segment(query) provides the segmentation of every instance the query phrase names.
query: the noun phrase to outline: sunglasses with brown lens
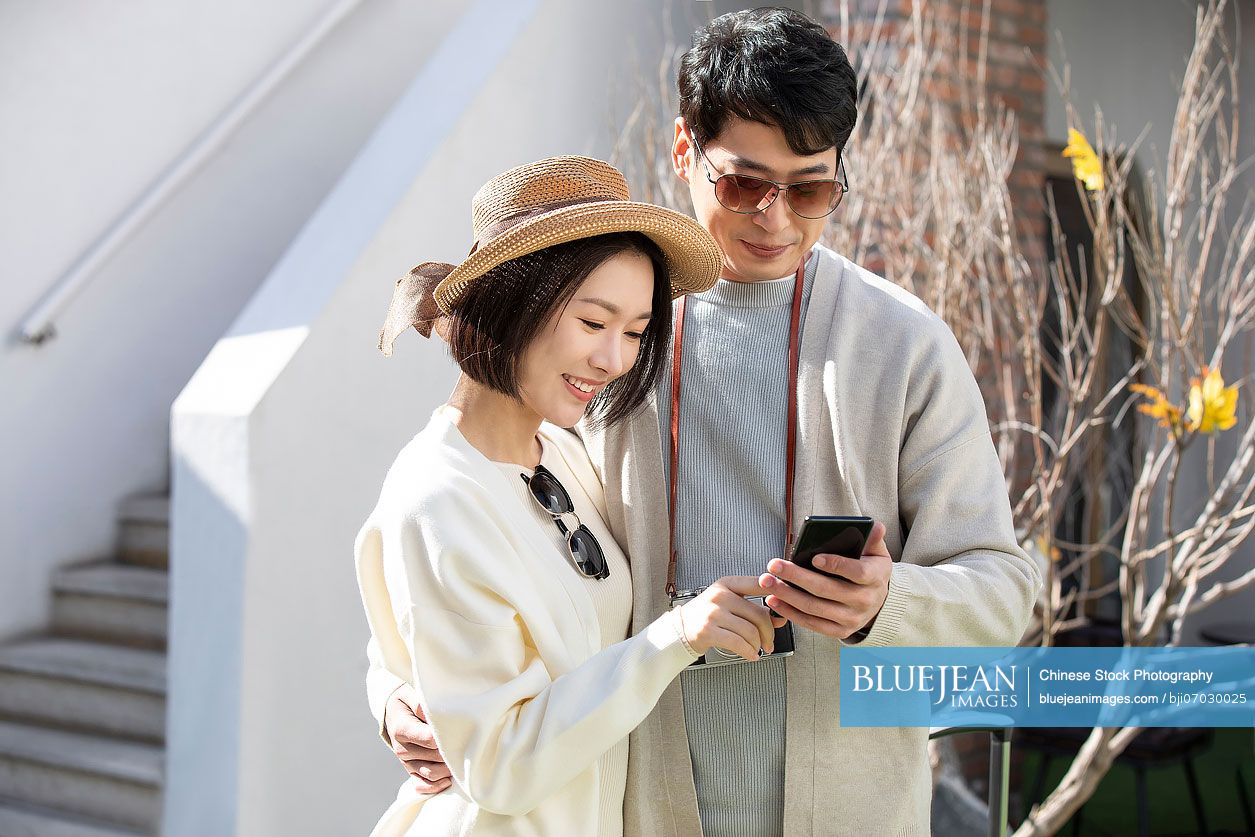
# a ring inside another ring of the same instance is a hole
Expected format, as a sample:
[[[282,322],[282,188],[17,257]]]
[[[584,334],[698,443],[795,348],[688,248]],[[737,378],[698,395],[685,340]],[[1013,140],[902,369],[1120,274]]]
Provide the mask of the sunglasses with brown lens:
[[[755,176],[733,173],[728,173],[713,177],[704,154],[694,137],[693,144],[696,155],[701,159],[706,178],[715,188],[716,199],[725,208],[737,214],[754,214],[766,210],[782,192],[788,205],[800,218],[815,219],[825,217],[833,212],[849,189],[843,161],[838,157],[839,178],[804,181],[793,183],[779,183]]]

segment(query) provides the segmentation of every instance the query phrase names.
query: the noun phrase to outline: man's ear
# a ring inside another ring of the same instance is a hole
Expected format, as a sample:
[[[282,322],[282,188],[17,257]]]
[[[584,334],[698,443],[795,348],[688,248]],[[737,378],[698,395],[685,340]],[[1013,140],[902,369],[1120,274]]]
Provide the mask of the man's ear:
[[[690,165],[695,162],[692,143],[683,117],[679,115],[675,121],[675,133],[673,141],[672,156],[673,168],[677,176],[686,183],[690,183]]]

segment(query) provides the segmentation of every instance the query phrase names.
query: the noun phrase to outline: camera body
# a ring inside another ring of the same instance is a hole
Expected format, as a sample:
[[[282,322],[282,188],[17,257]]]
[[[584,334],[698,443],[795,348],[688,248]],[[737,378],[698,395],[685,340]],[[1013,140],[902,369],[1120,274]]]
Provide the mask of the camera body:
[[[701,657],[691,663],[690,667],[706,668],[737,664],[750,664],[757,661],[747,660],[735,654],[713,646]],[[789,656],[794,653],[794,639],[792,623],[786,622],[783,626],[776,628],[774,635],[774,651],[770,654],[761,654],[760,659]],[[697,597],[705,588],[682,591],[672,600],[671,608],[678,607]],[[747,601],[753,602],[765,607],[765,597],[746,597]]]

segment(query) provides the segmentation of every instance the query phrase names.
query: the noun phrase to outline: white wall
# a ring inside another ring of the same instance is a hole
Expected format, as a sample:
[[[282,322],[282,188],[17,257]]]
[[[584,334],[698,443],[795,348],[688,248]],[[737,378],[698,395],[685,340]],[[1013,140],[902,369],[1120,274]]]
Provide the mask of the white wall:
[[[1161,191],[1178,91],[1193,42],[1196,2],[1184,0],[1048,0],[1048,28],[1051,33],[1049,61],[1062,68],[1065,53],[1071,68],[1072,100],[1088,136],[1093,137],[1094,108],[1101,107],[1105,125],[1117,127],[1117,141],[1130,145],[1147,125],[1147,135],[1136,155],[1141,172],[1157,172]],[[1255,157],[1255,8],[1249,0],[1230,0],[1228,13],[1230,43],[1236,42],[1232,17],[1235,2],[1241,10],[1240,90],[1243,97],[1240,158]],[[1182,641],[1195,645],[1200,628],[1216,622],[1248,621],[1255,602],[1255,587],[1215,605],[1187,621]],[[1204,496],[1206,490],[1204,446],[1200,441],[1187,460],[1178,494],[1182,523],[1193,499]],[[1067,121],[1061,99],[1054,90],[1046,91],[1046,131],[1049,138],[1066,143]],[[1255,541],[1249,540],[1215,580],[1230,580],[1255,566]],[[1233,221],[1243,199],[1255,193],[1255,169],[1248,168],[1231,192]],[[1223,370],[1228,381],[1252,372],[1238,357],[1231,357]],[[1240,428],[1221,435],[1217,449],[1231,451]],[[1249,350],[1249,342],[1234,344],[1234,354]]]
[[[652,0],[597,5],[574,0],[481,0],[463,5],[464,16],[241,314],[180,395],[173,411],[173,598],[165,833],[173,835],[363,834],[386,807],[403,777],[394,757],[380,744],[364,698],[366,626],[356,588],[351,551],[354,535],[375,502],[387,465],[452,388],[454,369],[440,346],[407,332],[387,360],[375,348],[395,279],[421,260],[461,260],[470,244],[469,198],[486,179],[516,164],[559,153],[608,154],[623,111],[624,71],[639,46],[642,67],[657,61],[659,12]]]
[[[50,574],[59,564],[107,556],[114,546],[116,505],[126,495],[167,487],[169,404],[422,62],[453,17],[455,2],[367,1],[351,14],[184,187],[93,278],[92,283],[57,322],[57,338],[37,348],[16,341],[17,326],[83,252],[214,119],[331,5],[330,0],[221,1],[135,0],[125,3],[85,3],[68,0],[15,0],[0,5],[0,247],[5,256],[0,272],[0,436],[4,450],[0,481],[0,638],[37,628],[48,618]]]

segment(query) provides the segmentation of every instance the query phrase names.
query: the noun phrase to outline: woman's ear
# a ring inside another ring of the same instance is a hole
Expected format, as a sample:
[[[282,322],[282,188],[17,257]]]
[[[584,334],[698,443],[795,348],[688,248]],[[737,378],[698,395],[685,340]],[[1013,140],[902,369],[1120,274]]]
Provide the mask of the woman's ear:
[[[439,338],[448,344],[450,340],[450,321],[448,316],[440,316],[435,321],[432,329]]]

